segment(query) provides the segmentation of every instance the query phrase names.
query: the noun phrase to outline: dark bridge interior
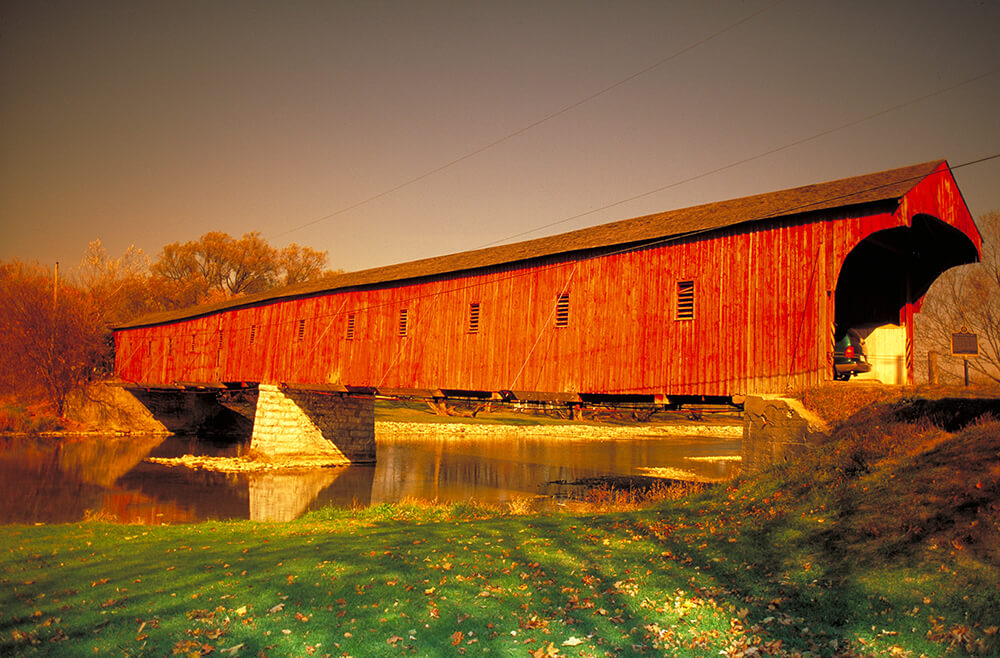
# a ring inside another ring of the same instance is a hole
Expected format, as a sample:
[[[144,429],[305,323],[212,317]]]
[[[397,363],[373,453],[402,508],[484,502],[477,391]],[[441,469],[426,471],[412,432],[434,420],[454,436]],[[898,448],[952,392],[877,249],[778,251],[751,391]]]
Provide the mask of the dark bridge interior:
[[[846,257],[838,281],[835,299],[835,339],[839,340],[850,328],[900,323],[900,312],[908,302],[912,303],[924,296],[937,277],[951,267],[979,261],[975,246],[966,235],[936,218],[926,215],[917,215],[910,226],[879,231],[862,241]]]

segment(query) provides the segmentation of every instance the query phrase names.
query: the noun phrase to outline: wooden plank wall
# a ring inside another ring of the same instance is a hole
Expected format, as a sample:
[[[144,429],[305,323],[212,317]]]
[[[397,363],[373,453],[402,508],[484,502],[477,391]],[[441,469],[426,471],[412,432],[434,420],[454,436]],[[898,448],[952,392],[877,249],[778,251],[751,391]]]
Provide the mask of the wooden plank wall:
[[[903,212],[857,215],[839,211],[796,221],[771,221],[719,231],[701,239],[667,242],[638,250],[584,257],[560,258],[375,289],[346,291],[240,309],[166,325],[117,331],[117,375],[124,380],[145,384],[200,382],[336,383],[359,386],[620,394],[723,395],[776,392],[818,384],[830,378],[832,344],[833,292],[843,259],[865,236],[907,222]],[[677,281],[695,281],[694,319],[676,318]],[[566,326],[555,326],[557,295],[569,292],[569,317]],[[925,206],[941,202],[941,189],[929,187],[918,200]],[[479,303],[478,332],[469,333],[469,304]],[[399,336],[400,309],[407,309],[406,336]],[[353,315],[354,336],[348,339],[347,325]]]

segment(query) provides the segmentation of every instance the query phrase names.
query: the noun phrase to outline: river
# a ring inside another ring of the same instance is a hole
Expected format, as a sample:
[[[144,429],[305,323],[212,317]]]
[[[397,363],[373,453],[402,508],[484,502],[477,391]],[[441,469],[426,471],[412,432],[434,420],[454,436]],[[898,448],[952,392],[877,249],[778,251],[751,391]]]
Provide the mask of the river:
[[[740,439],[693,436],[570,439],[533,435],[520,437],[516,431],[502,436],[456,436],[443,433],[378,436],[376,464],[289,472],[223,473],[150,463],[147,457],[177,457],[188,454],[236,457],[249,447],[244,443],[217,443],[195,437],[119,436],[44,438],[10,437],[0,439],[0,524],[74,522],[89,519],[148,524],[194,522],[213,519],[288,520],[325,505],[349,507],[416,499],[444,502],[471,500],[494,503],[535,496],[562,497],[580,488],[558,483],[593,477],[643,474],[648,467],[680,469],[704,478],[727,478],[738,468]]]

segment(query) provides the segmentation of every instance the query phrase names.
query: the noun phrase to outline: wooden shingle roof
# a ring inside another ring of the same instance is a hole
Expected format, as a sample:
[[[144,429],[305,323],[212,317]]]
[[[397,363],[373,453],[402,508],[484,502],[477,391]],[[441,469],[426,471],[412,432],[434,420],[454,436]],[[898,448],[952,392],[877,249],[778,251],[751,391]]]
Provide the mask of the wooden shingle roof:
[[[116,328],[124,329],[161,324],[207,315],[224,310],[362,286],[395,283],[432,276],[450,274],[575,252],[634,244],[660,239],[701,233],[730,226],[842,207],[897,200],[946,161],[938,160],[915,165],[822,183],[653,214],[609,223],[542,238],[342,274],[333,277],[215,303],[147,315]]]

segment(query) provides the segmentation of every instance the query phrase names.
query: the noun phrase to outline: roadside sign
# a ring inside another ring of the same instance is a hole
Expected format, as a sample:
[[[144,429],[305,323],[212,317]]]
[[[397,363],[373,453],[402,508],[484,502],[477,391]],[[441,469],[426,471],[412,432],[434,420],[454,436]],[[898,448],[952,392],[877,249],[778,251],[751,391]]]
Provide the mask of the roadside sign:
[[[952,356],[962,356],[966,357],[979,355],[978,336],[976,333],[970,333],[963,327],[961,332],[952,332]]]

